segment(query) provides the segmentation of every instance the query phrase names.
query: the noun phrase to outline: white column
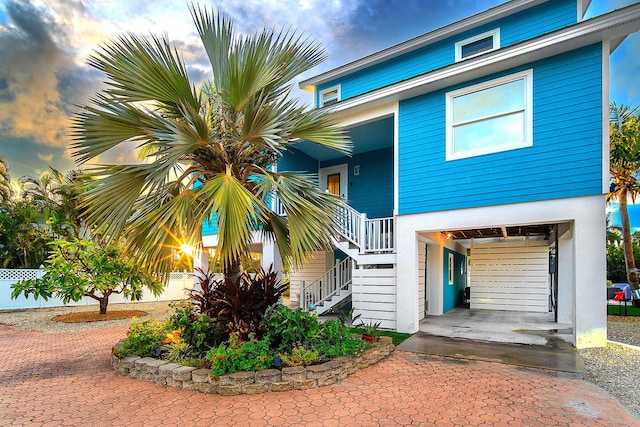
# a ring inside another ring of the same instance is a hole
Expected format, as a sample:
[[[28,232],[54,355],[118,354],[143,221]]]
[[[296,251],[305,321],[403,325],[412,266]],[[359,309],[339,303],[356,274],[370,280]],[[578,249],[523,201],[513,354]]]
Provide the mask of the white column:
[[[576,267],[573,249],[573,235],[572,224],[560,224],[558,228],[558,247],[557,251],[558,281],[557,309],[558,319],[558,323],[568,323],[572,324],[574,317],[573,302],[576,301],[575,294],[576,289],[575,274]],[[574,332],[574,343],[575,341],[575,330]]]
[[[409,333],[417,332],[419,327],[418,274],[418,241],[415,229],[411,225],[411,221],[401,216],[396,218],[397,238],[398,245],[397,252],[397,327],[398,332]]]
[[[605,203],[604,196],[588,198],[588,206],[576,213],[573,237],[573,248],[575,256],[575,328],[576,340],[575,345],[577,349],[606,345],[607,339],[606,299],[605,295],[606,283],[606,236]]]
[[[263,268],[266,272],[273,263],[273,268],[276,273],[279,280],[282,280],[282,263],[280,255],[278,249],[273,241],[262,241],[262,257],[261,264]]]

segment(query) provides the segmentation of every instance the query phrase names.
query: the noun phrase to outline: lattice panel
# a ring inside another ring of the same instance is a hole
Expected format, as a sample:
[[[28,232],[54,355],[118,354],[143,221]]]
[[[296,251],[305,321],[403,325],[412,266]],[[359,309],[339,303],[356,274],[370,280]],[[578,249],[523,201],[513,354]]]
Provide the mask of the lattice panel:
[[[40,277],[41,270],[35,269],[0,269],[0,280],[12,281],[19,282],[25,280],[36,279]]]

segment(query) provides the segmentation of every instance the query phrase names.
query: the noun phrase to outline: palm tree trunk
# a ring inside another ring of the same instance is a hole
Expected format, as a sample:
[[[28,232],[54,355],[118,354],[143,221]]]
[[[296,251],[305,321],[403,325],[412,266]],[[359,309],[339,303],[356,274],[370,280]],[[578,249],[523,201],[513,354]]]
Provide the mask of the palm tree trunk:
[[[231,279],[234,283],[241,277],[242,273],[242,264],[240,258],[235,258],[231,263],[225,270],[225,277]]]
[[[622,191],[619,195],[619,210],[621,218],[623,245],[628,282],[634,290],[639,289],[639,283],[638,276],[636,269],[633,248],[632,236],[631,234],[629,217],[627,205],[627,193]]]

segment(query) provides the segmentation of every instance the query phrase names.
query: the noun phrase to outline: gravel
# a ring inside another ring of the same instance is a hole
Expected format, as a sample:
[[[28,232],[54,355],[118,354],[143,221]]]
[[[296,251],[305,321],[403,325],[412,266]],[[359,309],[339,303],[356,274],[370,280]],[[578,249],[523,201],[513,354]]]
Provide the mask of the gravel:
[[[608,338],[611,342],[605,347],[578,350],[583,359],[587,373],[586,379],[606,390],[618,399],[636,418],[640,419],[640,392],[637,387],[640,382],[640,317],[626,317],[608,316]],[[0,324],[15,325],[26,331],[35,331],[45,333],[64,333],[130,325],[131,319],[126,319],[86,323],[62,323],[51,320],[54,316],[79,311],[88,311],[88,306],[80,307],[64,307],[22,310],[0,311]],[[148,313],[144,318],[153,318],[157,320],[166,320],[172,312],[168,302],[114,304],[109,306],[109,310],[128,309],[142,310]]]
[[[615,320],[616,316],[609,316],[608,325],[608,338],[611,342],[605,347],[578,350],[583,359],[587,373],[586,379],[606,390],[618,399],[636,418],[640,419],[640,392],[637,388],[640,383],[640,318],[636,317],[622,318]]]
[[[45,333],[61,333],[83,331],[120,326],[127,326],[131,324],[131,318],[96,322],[82,323],[66,323],[53,321],[52,318],[59,315],[75,312],[98,310],[98,306],[76,306],[71,307],[39,308],[35,309],[0,311],[0,324],[16,325],[21,329],[27,331],[35,331]],[[158,320],[166,320],[173,311],[169,306],[170,302],[152,302],[150,303],[134,303],[110,304],[108,310],[141,310],[147,312],[147,316],[141,316],[140,319],[151,318]]]

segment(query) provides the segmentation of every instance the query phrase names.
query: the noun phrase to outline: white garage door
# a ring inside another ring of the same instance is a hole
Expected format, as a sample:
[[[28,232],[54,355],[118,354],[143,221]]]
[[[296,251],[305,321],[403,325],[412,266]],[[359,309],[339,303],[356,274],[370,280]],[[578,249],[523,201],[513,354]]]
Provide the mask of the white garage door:
[[[498,242],[482,243],[482,241],[472,241],[471,245],[469,274],[470,278],[471,295],[470,308],[535,312],[548,312],[549,288],[549,270],[548,241],[540,240],[532,240],[524,239],[509,239]]]

